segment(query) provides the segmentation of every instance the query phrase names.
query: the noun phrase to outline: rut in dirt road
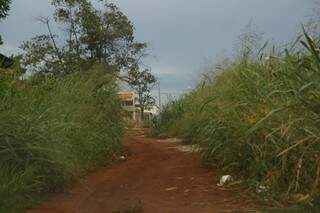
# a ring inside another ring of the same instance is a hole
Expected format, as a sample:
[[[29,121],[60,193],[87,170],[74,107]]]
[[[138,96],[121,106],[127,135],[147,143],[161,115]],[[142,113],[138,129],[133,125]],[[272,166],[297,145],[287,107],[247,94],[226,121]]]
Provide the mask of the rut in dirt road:
[[[129,134],[126,139],[127,155],[126,160],[117,163],[110,167],[101,169],[95,173],[83,179],[67,194],[55,196],[37,208],[28,211],[28,213],[118,213],[126,212],[131,213],[145,212],[148,213],[203,213],[226,212],[254,212],[254,208],[251,203],[239,197],[237,192],[224,190],[216,186],[219,178],[209,169],[202,164],[198,153],[190,153],[182,152],[175,148],[182,144],[176,143],[169,143],[152,138],[147,138],[143,137],[142,132],[136,131]]]

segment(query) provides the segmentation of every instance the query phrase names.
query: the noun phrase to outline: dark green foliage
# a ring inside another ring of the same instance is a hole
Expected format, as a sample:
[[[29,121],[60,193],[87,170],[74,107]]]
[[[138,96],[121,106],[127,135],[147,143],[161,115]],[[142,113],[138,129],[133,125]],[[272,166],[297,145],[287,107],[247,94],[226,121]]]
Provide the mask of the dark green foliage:
[[[43,72],[55,75],[63,75],[82,71],[94,64],[103,64],[110,68],[105,71],[126,71],[137,68],[144,53],[146,47],[145,43],[136,42],[134,38],[134,27],[125,14],[121,12],[117,6],[107,1],[98,1],[102,3],[96,8],[89,0],[53,0],[52,3],[55,8],[54,21],[60,25],[65,31],[56,33],[51,29],[50,18],[40,18],[40,20],[48,29],[48,34],[44,35],[38,35],[31,40],[24,43],[21,47],[25,52],[24,57],[24,65],[28,66],[36,72]],[[57,40],[62,41],[66,42],[57,42]]]
[[[307,49],[297,52],[286,51],[285,55],[278,54],[276,58],[272,56],[265,60],[251,60],[246,63],[236,61],[225,66],[221,72],[212,74],[212,78],[206,81],[193,92],[180,100],[170,104],[162,113],[158,131],[168,134],[189,137],[195,143],[201,144],[204,149],[203,155],[205,159],[221,167],[224,171],[235,174],[240,178],[247,180],[253,186],[264,185],[274,192],[279,192],[289,199],[302,201],[311,201],[313,197],[318,197],[320,186],[320,124],[320,64],[318,46],[305,32],[305,39],[301,42]]]
[[[184,101],[180,100],[181,101],[173,101],[169,103],[162,109],[161,114],[154,119],[155,129],[154,131],[161,134],[162,133],[168,133],[175,123],[180,118],[183,116],[185,108],[184,107]],[[172,134],[172,133],[173,132],[169,133]]]
[[[108,162],[121,151],[122,126],[119,103],[117,96],[117,87],[113,78],[107,77],[101,69],[98,67],[85,74],[74,74],[62,79],[39,76],[35,76],[28,80],[20,81],[11,74],[0,74],[0,97],[1,101],[0,110],[0,168],[1,172],[0,183],[0,212],[8,212],[22,209],[36,201],[43,193],[62,191],[74,177],[81,175],[87,170]]]
[[[5,18],[8,14],[8,12],[10,8],[11,0],[0,0],[0,19],[1,19]]]
[[[33,38],[29,41],[25,42],[21,47],[23,50],[27,51],[23,58],[23,64],[26,66],[32,67],[32,71],[36,73],[51,73],[56,76],[61,75],[64,73],[63,65],[60,61],[59,54],[55,48],[49,35],[41,35]]]
[[[14,60],[11,58],[7,57],[4,55],[0,53],[0,68],[9,68],[14,64]]]
[[[0,21],[8,16],[8,12],[10,9],[11,0],[0,0]],[[4,44],[3,43],[1,35],[0,36],[0,45]]]
[[[141,113],[141,119],[143,122],[144,118],[144,110],[148,107],[153,106],[155,103],[155,99],[152,97],[151,92],[156,82],[156,79],[154,75],[148,70],[147,69],[142,71],[134,69],[133,69],[128,72],[128,82],[130,86],[138,95],[138,100]]]

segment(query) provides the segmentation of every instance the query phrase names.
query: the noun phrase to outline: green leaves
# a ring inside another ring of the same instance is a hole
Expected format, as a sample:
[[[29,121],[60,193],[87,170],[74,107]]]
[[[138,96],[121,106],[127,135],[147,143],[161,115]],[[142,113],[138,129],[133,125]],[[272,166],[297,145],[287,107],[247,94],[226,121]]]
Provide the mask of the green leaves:
[[[11,0],[0,0],[0,20],[4,18],[8,15],[8,12],[10,9]]]
[[[102,163],[106,163],[121,150],[122,126],[119,103],[114,79],[105,75],[101,68],[96,68],[86,73],[70,75],[61,79],[45,77],[33,77],[26,81],[11,78],[5,79],[1,75],[0,82],[0,168],[1,172],[0,181],[0,212],[15,212],[16,208],[23,208],[28,207],[46,192],[55,192],[63,189],[76,176]]]
[[[123,71],[127,71],[136,68],[139,64],[141,59],[145,54],[146,43],[140,42],[136,42],[134,38],[134,26],[124,13],[115,5],[106,1],[98,5],[94,5],[88,0],[53,0],[52,3],[55,8],[54,20],[63,27],[63,32],[54,33],[51,29],[50,24],[50,18],[41,18],[40,21],[48,27],[48,34],[37,36],[23,44],[22,48],[25,52],[23,65],[33,67],[35,72],[60,76],[82,71],[95,64],[102,64],[107,67],[111,67],[118,72]]]
[[[302,25],[303,32],[306,39],[307,43],[303,41],[300,41],[303,46],[307,49],[308,49],[311,54],[312,52],[312,54],[316,60],[318,68],[320,68],[320,57],[319,53],[320,53],[319,49],[316,45],[314,41],[308,34],[303,26]]]
[[[128,72],[128,77],[127,75],[128,80],[127,82],[132,89],[138,94],[138,101],[142,112],[146,107],[147,107],[151,106],[155,104],[155,100],[151,94],[151,90],[152,90],[157,80],[156,79],[154,75],[147,69],[141,71],[137,69],[133,69]],[[143,120],[143,112],[141,115]]]
[[[248,130],[247,134],[251,134],[255,131],[261,126],[263,125],[263,122],[267,121],[272,116],[276,113],[280,112],[286,109],[288,107],[280,107],[282,108],[275,109],[270,112],[264,117],[255,123],[254,126],[253,126]]]
[[[10,9],[11,0],[0,0],[0,21],[8,16],[8,12]],[[3,43],[2,38],[0,34],[0,47]]]
[[[309,194],[311,198],[319,195],[320,148],[319,144],[320,134],[320,84],[320,60],[318,40],[310,37],[304,28],[303,30],[304,41],[299,37],[283,51],[272,50],[269,59],[260,61],[252,58],[244,63],[239,56],[217,73],[215,69],[212,74],[208,74],[205,87],[200,85],[193,91],[179,100],[169,104],[160,115],[158,131],[182,137],[186,136],[203,147],[205,160],[219,166],[225,171],[249,182],[255,183],[255,188],[261,184],[285,196],[295,193]],[[307,51],[295,47],[299,41]],[[256,52],[257,48],[251,51]]]

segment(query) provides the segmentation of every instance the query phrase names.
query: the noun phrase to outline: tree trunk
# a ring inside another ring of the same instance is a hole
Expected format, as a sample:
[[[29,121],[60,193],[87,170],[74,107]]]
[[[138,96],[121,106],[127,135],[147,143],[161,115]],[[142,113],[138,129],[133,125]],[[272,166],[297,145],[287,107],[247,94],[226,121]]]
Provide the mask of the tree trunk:
[[[40,19],[41,22],[46,24],[48,31],[50,37],[54,47],[55,51],[60,63],[63,64],[63,62],[61,54],[59,49],[57,45],[53,34],[50,26],[49,19],[50,18],[44,18]]]
[[[141,119],[142,124],[144,121],[144,107],[140,107],[141,115],[140,113]]]

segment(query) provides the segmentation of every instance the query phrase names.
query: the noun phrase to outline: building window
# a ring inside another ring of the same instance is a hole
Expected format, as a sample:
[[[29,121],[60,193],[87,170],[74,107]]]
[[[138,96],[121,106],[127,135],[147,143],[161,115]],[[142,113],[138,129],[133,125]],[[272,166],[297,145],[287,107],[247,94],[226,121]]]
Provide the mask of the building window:
[[[122,101],[122,106],[133,106],[133,102],[131,101]]]

